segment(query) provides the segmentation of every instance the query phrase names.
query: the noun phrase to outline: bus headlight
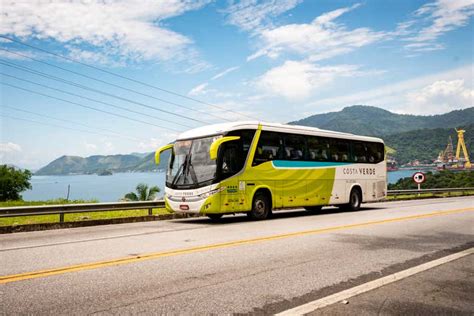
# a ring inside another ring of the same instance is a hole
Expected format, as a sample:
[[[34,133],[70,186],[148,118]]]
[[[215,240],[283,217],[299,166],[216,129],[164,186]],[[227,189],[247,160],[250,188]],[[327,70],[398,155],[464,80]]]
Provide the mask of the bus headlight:
[[[199,197],[203,198],[203,199],[213,195],[217,193],[221,192],[227,188],[225,187],[220,187],[222,188],[218,188],[207,192],[199,195]]]

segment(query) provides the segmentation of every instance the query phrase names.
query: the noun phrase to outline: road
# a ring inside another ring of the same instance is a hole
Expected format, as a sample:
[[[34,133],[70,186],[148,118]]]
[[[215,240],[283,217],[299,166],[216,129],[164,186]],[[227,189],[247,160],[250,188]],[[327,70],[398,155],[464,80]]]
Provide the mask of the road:
[[[316,215],[310,215],[302,210],[275,212],[274,217],[268,221],[250,222],[245,216],[225,217],[221,223],[213,223],[204,218],[125,224],[0,235],[0,314],[129,314],[142,313],[165,314],[242,313],[271,314],[281,312],[343,290],[474,246],[474,200],[470,197],[459,198],[435,199],[367,204],[359,212],[342,212],[335,208],[328,208]],[[472,291],[473,270],[464,275],[444,272],[452,287],[462,281],[472,285],[466,287]],[[397,290],[390,288],[391,294],[403,298],[403,286]],[[457,266],[455,261],[444,266],[444,270]],[[430,309],[418,304],[420,314]],[[473,261],[470,255],[460,263]],[[471,306],[460,304],[472,313]],[[408,282],[420,274],[399,282]],[[368,293],[374,296],[377,290]]]

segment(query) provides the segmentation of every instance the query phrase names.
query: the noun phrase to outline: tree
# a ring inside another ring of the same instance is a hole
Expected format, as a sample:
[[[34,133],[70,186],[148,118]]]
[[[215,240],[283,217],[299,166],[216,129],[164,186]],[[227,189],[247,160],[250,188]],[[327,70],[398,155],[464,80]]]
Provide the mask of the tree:
[[[15,200],[22,200],[21,192],[31,188],[30,180],[32,175],[29,170],[18,170],[13,167],[5,165],[0,165],[0,201]]]
[[[149,201],[155,199],[156,195],[156,193],[160,192],[160,191],[159,187],[155,186],[153,186],[149,188],[148,185],[144,184],[145,183],[141,183],[136,186],[136,193],[134,192],[127,193],[124,197],[126,200],[133,201]]]

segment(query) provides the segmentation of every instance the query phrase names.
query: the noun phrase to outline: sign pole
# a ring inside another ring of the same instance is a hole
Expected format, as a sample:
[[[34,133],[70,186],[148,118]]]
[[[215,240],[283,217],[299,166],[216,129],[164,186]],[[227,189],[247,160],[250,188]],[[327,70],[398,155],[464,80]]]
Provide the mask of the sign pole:
[[[413,181],[417,184],[418,190],[418,196],[422,195],[421,194],[421,183],[423,183],[426,179],[426,178],[425,174],[419,171],[419,172],[414,173],[412,177]]]

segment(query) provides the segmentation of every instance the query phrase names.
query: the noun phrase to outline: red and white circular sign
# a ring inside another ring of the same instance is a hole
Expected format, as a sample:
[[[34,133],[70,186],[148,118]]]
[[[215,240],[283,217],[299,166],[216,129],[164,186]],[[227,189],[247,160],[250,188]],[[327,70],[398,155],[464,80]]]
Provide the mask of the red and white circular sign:
[[[412,178],[415,183],[420,184],[424,182],[425,182],[426,178],[425,174],[421,172],[417,172],[413,174]]]

